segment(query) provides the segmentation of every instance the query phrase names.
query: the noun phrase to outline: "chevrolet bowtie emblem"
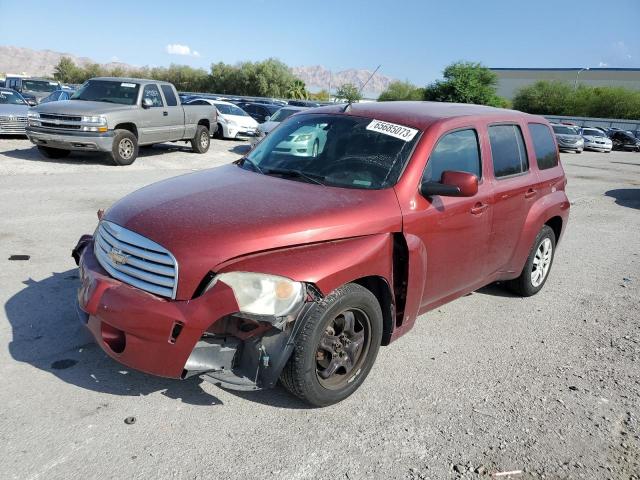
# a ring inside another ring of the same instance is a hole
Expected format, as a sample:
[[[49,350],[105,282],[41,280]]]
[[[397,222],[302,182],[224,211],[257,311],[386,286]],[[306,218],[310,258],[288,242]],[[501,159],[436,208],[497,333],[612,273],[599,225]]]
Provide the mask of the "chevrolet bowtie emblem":
[[[108,255],[110,258],[115,264],[122,265],[126,264],[127,262],[128,255],[127,255],[120,250],[115,248],[112,248]]]

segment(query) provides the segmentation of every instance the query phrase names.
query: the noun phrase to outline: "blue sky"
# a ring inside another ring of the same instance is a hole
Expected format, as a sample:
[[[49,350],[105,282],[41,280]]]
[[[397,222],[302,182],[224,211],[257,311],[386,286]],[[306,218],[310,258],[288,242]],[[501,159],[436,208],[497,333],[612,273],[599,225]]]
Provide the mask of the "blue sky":
[[[614,5],[600,0],[566,1],[455,1],[299,0],[185,1],[180,3],[140,0],[99,2],[75,1],[52,2],[0,0],[0,44],[61,51],[92,58],[101,63],[116,60],[140,66],[178,63],[207,68],[213,61],[231,63],[275,57],[292,66],[321,65],[335,71],[351,68],[372,69],[381,64],[380,73],[424,85],[439,77],[445,65],[457,60],[479,61],[490,67],[640,67],[640,0],[617,0]]]

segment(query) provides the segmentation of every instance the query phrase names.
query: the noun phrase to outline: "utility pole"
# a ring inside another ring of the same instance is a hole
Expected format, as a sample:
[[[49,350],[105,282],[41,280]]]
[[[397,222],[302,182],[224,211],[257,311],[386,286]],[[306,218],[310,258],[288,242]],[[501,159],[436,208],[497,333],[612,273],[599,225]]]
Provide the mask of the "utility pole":
[[[577,84],[579,76],[582,71],[587,71],[591,69],[588,67],[584,67],[586,68],[582,68],[577,72],[574,83],[574,90],[578,89],[577,88]]]

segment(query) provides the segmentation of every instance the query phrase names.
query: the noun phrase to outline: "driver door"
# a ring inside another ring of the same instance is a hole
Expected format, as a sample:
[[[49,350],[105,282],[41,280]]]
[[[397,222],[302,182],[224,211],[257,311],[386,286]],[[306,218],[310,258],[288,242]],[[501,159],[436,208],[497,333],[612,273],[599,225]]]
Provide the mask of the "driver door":
[[[474,128],[465,128],[443,134],[434,148],[427,162],[422,181],[439,182],[444,171],[462,171],[475,174],[479,178],[477,194],[471,197],[456,197],[435,195],[429,198],[419,197],[414,210],[404,214],[405,224],[405,234],[417,236],[426,248],[427,257],[426,280],[421,303],[422,310],[479,284],[487,276],[487,263],[491,226],[491,185],[482,179],[482,159],[478,133]]]

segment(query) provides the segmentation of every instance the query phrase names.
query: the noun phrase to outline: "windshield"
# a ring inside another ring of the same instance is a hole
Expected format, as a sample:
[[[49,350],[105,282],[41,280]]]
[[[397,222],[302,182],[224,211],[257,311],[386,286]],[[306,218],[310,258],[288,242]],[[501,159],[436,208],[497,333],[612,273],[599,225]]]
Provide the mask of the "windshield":
[[[588,136],[604,136],[603,132],[593,129],[583,129],[582,134]]]
[[[271,133],[252,150],[241,164],[243,168],[265,174],[280,175],[285,178],[338,187],[365,189],[380,189],[392,186],[397,182],[419,137],[417,130],[368,118],[339,115],[306,114],[290,118]]]
[[[214,104],[220,113],[224,115],[247,116],[249,115],[246,112],[238,107],[233,105],[229,105],[225,104],[216,103]]]
[[[24,90],[38,92],[52,92],[60,88],[60,86],[57,82],[53,82],[42,80],[22,80],[22,89]]]
[[[302,110],[295,109],[285,108],[280,108],[270,119],[270,121],[277,122],[281,122],[287,118],[295,113],[296,113]]]
[[[552,127],[554,131],[557,134],[571,135],[575,135],[578,133],[573,128],[565,126],[560,126],[556,125]]]
[[[96,101],[128,105],[132,105],[136,104],[139,88],[139,84],[135,83],[106,80],[90,80],[83,84],[80,88],[70,99],[75,100]]]
[[[22,97],[15,92],[4,90],[0,90],[0,104],[9,104],[22,105],[26,105],[26,102],[22,98]]]

